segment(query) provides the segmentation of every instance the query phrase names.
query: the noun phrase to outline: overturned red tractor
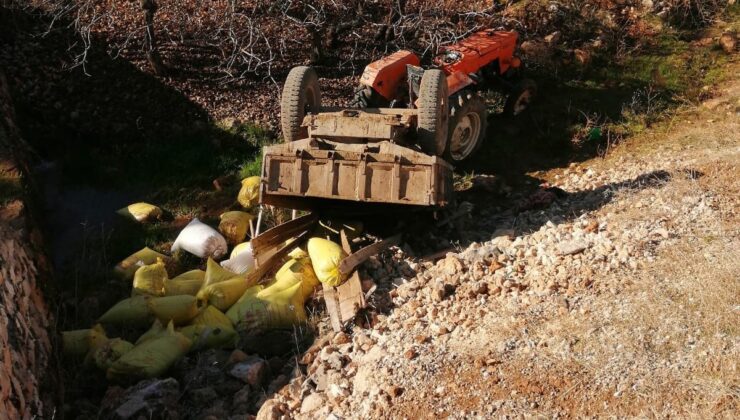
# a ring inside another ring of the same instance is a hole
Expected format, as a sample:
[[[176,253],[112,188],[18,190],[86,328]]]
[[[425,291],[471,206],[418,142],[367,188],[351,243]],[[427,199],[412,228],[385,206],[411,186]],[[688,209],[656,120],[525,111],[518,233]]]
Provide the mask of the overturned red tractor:
[[[536,85],[530,80],[522,77],[522,62],[514,55],[517,38],[516,32],[488,31],[478,32],[455,44],[443,47],[442,52],[434,58],[432,67],[426,70],[420,67],[420,60],[414,53],[403,50],[369,64],[362,74],[359,88],[352,103],[355,108],[409,108],[418,110],[416,133],[417,142],[425,153],[442,156],[452,164],[467,159],[482,145],[487,127],[487,107],[479,91],[491,89],[501,90],[508,94],[503,112],[514,117],[526,109],[536,92]],[[289,141],[305,138],[305,131],[300,128],[306,113],[317,113],[321,110],[320,93],[317,76],[313,69],[306,67],[296,67],[289,74],[283,91],[282,112],[282,126],[285,139]]]
[[[474,34],[455,44],[446,46],[427,69],[420,67],[420,58],[408,51],[400,51],[370,64],[365,69],[351,107],[322,107],[318,77],[313,68],[302,66],[291,69],[284,86],[281,101],[281,125],[286,143],[264,148],[262,199],[264,203],[293,208],[312,208],[320,200],[327,199],[432,206],[445,206],[452,199],[452,166],[471,157],[484,141],[487,129],[487,106],[479,92],[491,89],[502,90],[509,94],[503,111],[513,117],[526,109],[536,92],[535,83],[522,77],[522,63],[514,54],[518,35],[514,32],[486,30]]]

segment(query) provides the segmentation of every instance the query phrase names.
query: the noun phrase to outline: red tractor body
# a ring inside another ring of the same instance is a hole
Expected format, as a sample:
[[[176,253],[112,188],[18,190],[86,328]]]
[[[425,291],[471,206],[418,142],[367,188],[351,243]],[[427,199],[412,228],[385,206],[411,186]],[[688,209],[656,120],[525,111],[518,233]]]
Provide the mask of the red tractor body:
[[[514,55],[518,36],[516,32],[485,30],[473,34],[457,43],[441,47],[442,52],[433,59],[434,67],[441,69],[447,75],[448,94],[451,95],[467,86],[477,83],[470,75],[475,74],[485,67],[491,65],[498,75],[502,75],[511,68],[518,68],[522,62]],[[420,60],[413,52],[402,50],[371,63],[365,69],[360,80],[361,85],[368,87],[387,100],[391,101],[404,93],[405,87],[404,82],[407,78],[407,65],[419,66]]]

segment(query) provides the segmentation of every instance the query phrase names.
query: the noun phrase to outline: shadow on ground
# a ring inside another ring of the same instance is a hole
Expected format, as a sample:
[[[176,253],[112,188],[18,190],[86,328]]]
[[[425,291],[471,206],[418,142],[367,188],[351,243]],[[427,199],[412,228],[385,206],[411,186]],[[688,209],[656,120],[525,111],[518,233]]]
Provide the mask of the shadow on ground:
[[[186,221],[172,216],[194,214],[209,218],[232,206],[239,186],[235,180],[222,180],[223,190],[214,189],[213,180],[226,174],[233,174],[259,153],[259,141],[270,139],[266,132],[216,126],[204,110],[178,91],[124,60],[114,59],[106,52],[104,39],[92,38],[84,66],[75,67],[68,46],[80,41],[70,25],[58,23],[48,32],[50,21],[31,9],[25,12],[0,7],[0,41],[3,45],[0,64],[7,75],[22,135],[34,150],[37,177],[43,193],[41,197],[48,248],[55,264],[55,284],[49,288],[58,330],[89,328],[101,314],[119,300],[130,296],[130,285],[113,278],[112,269],[115,263],[145,246],[156,247],[171,240]],[[63,416],[77,419],[95,413],[107,387],[104,374],[82,362],[65,360],[65,399],[68,404]],[[123,220],[114,211],[135,201],[152,201],[172,211],[168,220],[144,226]]]

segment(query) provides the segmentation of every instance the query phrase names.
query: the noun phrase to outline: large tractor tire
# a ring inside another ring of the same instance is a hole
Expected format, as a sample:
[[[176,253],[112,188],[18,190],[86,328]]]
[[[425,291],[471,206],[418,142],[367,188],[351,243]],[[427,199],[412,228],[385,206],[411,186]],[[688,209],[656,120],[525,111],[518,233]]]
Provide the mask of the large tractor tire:
[[[530,79],[523,79],[518,83],[517,83],[508,97],[504,106],[504,114],[511,117],[518,116],[527,110],[537,93],[537,87],[535,82]]]
[[[427,154],[441,156],[446,149],[449,111],[448,106],[448,91],[446,77],[442,70],[432,69],[424,72],[420,85],[418,103],[417,139],[422,150]]]
[[[281,100],[281,125],[285,142],[289,142],[301,139],[306,138],[308,134],[305,127],[301,127],[304,117],[309,113],[313,114],[318,113],[321,107],[321,94],[318,81],[318,77],[313,67],[303,66],[291,68],[283,88]]]
[[[467,159],[477,151],[484,142],[487,126],[487,109],[485,101],[476,92],[462,91],[453,95],[450,100],[449,130],[446,149],[443,157],[450,163],[458,163]]]
[[[361,84],[356,91],[351,104],[352,108],[358,108],[362,109],[369,108],[376,108],[387,107],[389,103],[388,100],[383,97],[370,87]]]

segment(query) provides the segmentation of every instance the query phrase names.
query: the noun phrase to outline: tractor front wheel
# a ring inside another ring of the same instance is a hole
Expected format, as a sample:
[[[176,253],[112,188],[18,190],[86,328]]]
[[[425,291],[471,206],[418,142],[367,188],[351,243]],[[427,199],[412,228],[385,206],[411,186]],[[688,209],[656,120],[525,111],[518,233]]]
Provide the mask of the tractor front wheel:
[[[318,113],[321,107],[321,95],[318,81],[318,77],[313,67],[302,66],[291,68],[282,91],[281,104],[281,125],[285,142],[289,142],[308,137],[306,128],[301,126],[304,118],[308,113]]]
[[[508,97],[504,106],[504,113],[509,116],[514,117],[521,114],[528,109],[537,92],[537,87],[535,82],[529,79],[523,79],[518,83],[517,83]]]
[[[448,91],[446,77],[443,71],[438,69],[431,69],[425,71],[421,79],[417,104],[418,106],[417,139],[422,150],[427,154],[441,156],[446,148],[449,112],[448,105]]]
[[[478,94],[468,91],[462,91],[450,97],[450,116],[448,140],[444,158],[451,163],[457,163],[466,160],[481,147],[485,137],[487,126],[487,109],[485,101]]]

